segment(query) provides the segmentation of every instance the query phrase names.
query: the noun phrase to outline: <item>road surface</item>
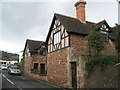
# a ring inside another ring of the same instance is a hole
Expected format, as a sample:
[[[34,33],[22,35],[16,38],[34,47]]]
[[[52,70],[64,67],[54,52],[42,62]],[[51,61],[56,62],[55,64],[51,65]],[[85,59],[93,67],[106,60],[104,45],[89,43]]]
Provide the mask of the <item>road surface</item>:
[[[54,86],[42,81],[38,80],[35,79],[27,76],[21,75],[23,76],[13,75],[9,75],[7,72],[7,70],[3,70],[2,73],[1,78],[0,76],[0,80],[2,84],[1,87],[2,85],[2,90],[40,90],[44,89],[51,90],[55,90],[59,88],[55,87]],[[2,76],[2,81],[1,79]]]

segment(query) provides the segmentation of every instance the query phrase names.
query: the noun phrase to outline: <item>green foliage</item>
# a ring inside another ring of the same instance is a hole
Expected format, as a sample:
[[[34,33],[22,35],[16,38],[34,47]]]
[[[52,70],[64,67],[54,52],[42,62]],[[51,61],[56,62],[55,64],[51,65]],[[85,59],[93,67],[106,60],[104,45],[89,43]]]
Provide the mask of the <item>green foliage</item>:
[[[119,54],[120,52],[120,26],[118,27],[117,25],[117,30],[116,43],[116,48]]]
[[[2,56],[2,59],[7,59],[13,56],[19,56],[19,55],[15,53],[11,53],[4,51],[0,51],[0,55]]]
[[[104,55],[100,54],[102,55],[95,55],[90,58],[86,64],[86,68],[89,73],[94,67],[98,67],[102,70],[104,70],[104,68],[108,65],[112,65],[120,62],[120,58],[119,60],[117,56],[109,55]]]
[[[101,50],[102,51],[104,48],[104,40],[100,32],[95,30],[92,30],[88,36],[86,38],[88,41],[88,46],[92,49],[94,50],[95,54],[99,54]]]

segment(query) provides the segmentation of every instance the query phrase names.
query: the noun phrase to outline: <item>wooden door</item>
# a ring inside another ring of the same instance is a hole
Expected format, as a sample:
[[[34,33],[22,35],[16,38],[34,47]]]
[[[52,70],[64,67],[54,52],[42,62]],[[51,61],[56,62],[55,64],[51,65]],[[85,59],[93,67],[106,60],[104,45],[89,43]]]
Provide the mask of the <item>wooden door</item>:
[[[76,67],[76,62],[71,62],[71,78],[72,82],[71,80],[72,84],[72,88],[77,88],[77,74],[76,70],[77,72]]]

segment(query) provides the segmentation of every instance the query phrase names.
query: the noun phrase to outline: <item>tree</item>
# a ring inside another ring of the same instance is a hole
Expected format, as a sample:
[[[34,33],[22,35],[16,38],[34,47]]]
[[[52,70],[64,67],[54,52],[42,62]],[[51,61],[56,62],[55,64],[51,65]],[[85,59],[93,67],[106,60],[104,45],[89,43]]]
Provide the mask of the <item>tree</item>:
[[[116,42],[116,47],[118,54],[119,57],[120,53],[120,26],[118,25],[117,24],[117,29]]]
[[[90,34],[87,36],[88,44],[89,48],[94,50],[95,54],[99,54],[104,48],[104,38],[103,38],[101,33],[100,32],[95,30],[91,30]]]

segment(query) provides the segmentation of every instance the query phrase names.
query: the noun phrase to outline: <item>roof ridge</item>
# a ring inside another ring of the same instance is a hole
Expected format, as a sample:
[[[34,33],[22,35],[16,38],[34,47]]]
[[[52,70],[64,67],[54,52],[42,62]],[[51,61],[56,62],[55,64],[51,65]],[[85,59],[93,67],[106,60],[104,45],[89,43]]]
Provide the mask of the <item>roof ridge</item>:
[[[80,20],[74,17],[69,16],[57,13],[54,14],[56,15],[60,15],[66,17],[73,19],[75,19],[79,21],[83,24],[86,24],[86,22],[90,22],[91,23],[96,24],[96,23],[89,21],[83,22]]]
[[[94,24],[98,24],[102,22],[107,21],[105,19],[97,23]]]
[[[35,40],[31,39],[27,39],[27,41],[31,41],[42,42],[46,42],[44,41]]]
[[[85,22],[96,24],[96,23],[91,21],[87,21]]]
[[[74,17],[69,16],[61,14],[55,13],[55,15],[59,15],[63,16],[74,19],[79,20],[81,22],[80,20]]]

